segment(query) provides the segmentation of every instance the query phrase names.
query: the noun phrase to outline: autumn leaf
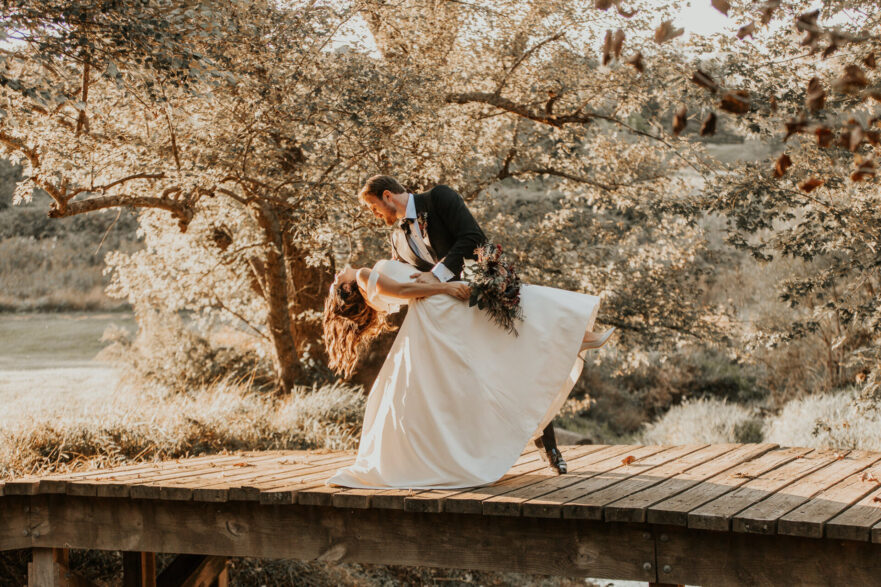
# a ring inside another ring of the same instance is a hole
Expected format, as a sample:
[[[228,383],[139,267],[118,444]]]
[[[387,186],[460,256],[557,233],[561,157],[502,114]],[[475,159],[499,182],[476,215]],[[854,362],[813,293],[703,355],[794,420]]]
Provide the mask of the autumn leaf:
[[[817,19],[819,15],[819,10],[815,10],[810,12],[804,13],[798,16],[795,23],[796,29],[806,33],[806,35],[801,44],[813,47],[818,39],[821,31],[817,24]]]
[[[855,93],[864,88],[869,84],[865,73],[858,65],[850,64],[845,67],[843,74],[831,84],[838,91],[844,93]]]
[[[670,40],[683,34],[685,29],[681,28],[675,28],[673,25],[671,20],[664,20],[661,24],[655,31],[654,36],[655,43],[662,44]]]
[[[619,15],[625,18],[632,18],[638,11],[638,9],[629,10],[629,11],[621,7],[620,3],[616,3],[616,8]]]
[[[869,481],[877,483],[881,480],[878,479],[873,472],[863,472],[859,480],[863,482]]]
[[[714,81],[710,75],[698,69],[693,74],[691,81],[696,84],[709,90],[715,93],[719,88],[718,84]]]
[[[612,51],[616,58],[619,59],[621,55],[625,38],[625,32],[619,28],[614,34],[612,40]]]
[[[768,24],[772,18],[773,14],[780,5],[782,0],[768,0],[762,5],[761,10],[762,15],[761,20],[762,24]]]
[[[673,118],[673,122],[672,126],[673,134],[677,136],[684,130],[687,124],[687,110],[684,104],[677,109],[677,110]]]
[[[875,502],[881,502],[881,496],[875,496],[872,501]]]
[[[596,9],[604,11],[608,9],[613,5],[617,3],[613,0],[595,0],[595,7]]]
[[[755,24],[752,20],[748,24],[741,26],[738,30],[736,34],[737,38],[741,40],[748,36],[753,37],[756,29]]]
[[[873,157],[868,157],[864,158],[857,154],[855,161],[856,169],[850,176],[852,181],[859,182],[875,177],[876,173],[876,165]]]
[[[822,148],[828,148],[832,141],[834,135],[833,131],[826,127],[820,126],[815,129],[814,132],[817,138],[818,146]]]
[[[821,186],[824,184],[824,180],[819,179],[815,178],[811,178],[799,184],[799,188],[808,193]]]
[[[775,178],[779,178],[784,175],[788,168],[792,166],[792,161],[788,154],[784,153],[777,159],[775,166],[774,173]]]
[[[742,114],[747,113],[750,107],[749,94],[746,90],[731,90],[726,92],[722,95],[719,107],[726,111],[737,114]]]
[[[625,61],[626,64],[631,66],[635,68],[638,72],[642,73],[645,69],[641,52],[637,52],[636,54]]]
[[[703,136],[714,135],[716,130],[716,114],[711,111],[703,121],[700,130],[700,135]]]
[[[869,54],[864,57],[863,60],[864,65],[870,69],[876,69],[876,60],[874,52],[869,52]]]
[[[711,5],[717,10],[726,16],[728,16],[728,12],[730,9],[730,3],[726,0],[711,0]]]
[[[815,112],[823,108],[826,96],[819,78],[814,77],[809,81],[805,101],[807,109],[813,112]]]
[[[621,460],[622,464],[626,466],[629,465],[635,461],[636,459],[633,455],[629,455],[623,459]]]
[[[806,116],[804,112],[800,112],[798,117],[791,119],[785,123],[786,130],[786,134],[784,138],[784,143],[790,137],[805,130],[807,126]]]

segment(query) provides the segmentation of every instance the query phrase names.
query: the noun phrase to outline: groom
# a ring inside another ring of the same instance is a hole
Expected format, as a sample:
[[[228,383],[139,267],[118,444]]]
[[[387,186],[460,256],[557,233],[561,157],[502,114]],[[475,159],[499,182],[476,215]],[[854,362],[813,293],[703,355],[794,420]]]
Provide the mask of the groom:
[[[416,194],[408,193],[395,178],[385,175],[376,175],[369,178],[358,194],[359,200],[379,219],[389,226],[394,226],[391,236],[392,258],[411,265],[420,271],[410,276],[423,283],[460,279],[465,258],[476,259],[475,249],[488,240],[473,217],[459,194],[446,185],[437,185],[427,192]],[[553,425],[549,423],[535,443],[539,449],[544,449],[546,460],[561,474],[567,473],[567,466],[557,446]]]

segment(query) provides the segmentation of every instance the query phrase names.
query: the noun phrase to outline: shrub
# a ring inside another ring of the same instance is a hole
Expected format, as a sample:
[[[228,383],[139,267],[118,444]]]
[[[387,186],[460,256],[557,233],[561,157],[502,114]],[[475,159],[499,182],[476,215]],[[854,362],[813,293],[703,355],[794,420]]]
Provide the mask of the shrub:
[[[853,388],[844,391],[814,395],[788,402],[778,415],[769,419],[765,427],[765,434],[767,441],[784,445],[826,448],[881,450],[881,411],[866,409],[854,402],[857,393]]]
[[[762,429],[756,422],[756,415],[752,409],[737,404],[729,403],[725,400],[700,398],[696,400],[685,400],[679,405],[672,408],[657,421],[646,425],[641,440],[644,444],[659,444],[670,445],[696,443],[756,442],[761,440],[756,431]]]
[[[109,327],[102,339],[112,343],[101,354],[100,358],[121,364],[124,368],[123,378],[134,382],[157,383],[170,390],[184,391],[197,389],[221,380],[247,381],[256,389],[265,391],[273,388],[274,376],[268,362],[251,349],[241,349],[235,346],[218,346],[188,327],[179,315],[146,310],[137,313],[139,328],[137,335],[132,339],[127,331],[117,327]]]

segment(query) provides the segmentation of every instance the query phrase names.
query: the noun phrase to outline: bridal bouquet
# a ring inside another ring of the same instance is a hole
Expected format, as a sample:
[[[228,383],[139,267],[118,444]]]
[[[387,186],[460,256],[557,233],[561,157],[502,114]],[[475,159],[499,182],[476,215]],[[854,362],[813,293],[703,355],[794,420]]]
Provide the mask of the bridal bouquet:
[[[516,273],[514,265],[503,257],[501,244],[487,243],[476,249],[477,261],[471,269],[468,279],[471,290],[469,306],[476,306],[482,310],[486,310],[494,322],[516,336],[515,319],[522,319],[522,309],[520,303],[520,292],[521,282]]]

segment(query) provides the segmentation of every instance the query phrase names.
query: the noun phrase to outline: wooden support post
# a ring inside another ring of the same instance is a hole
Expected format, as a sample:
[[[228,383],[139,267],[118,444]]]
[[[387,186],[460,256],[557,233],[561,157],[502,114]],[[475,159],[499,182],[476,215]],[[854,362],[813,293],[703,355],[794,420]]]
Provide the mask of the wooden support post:
[[[67,567],[69,553],[67,549],[53,548],[32,548],[32,560],[28,565],[28,587],[59,587],[66,584],[63,579],[62,573]]]
[[[28,565],[28,587],[96,587],[92,582],[69,569],[69,550],[64,548],[45,548],[33,547],[32,552],[32,560]]]
[[[156,555],[152,552],[123,551],[123,587],[156,587]]]
[[[218,556],[187,554],[180,554],[162,572],[155,583],[160,587],[228,587],[227,557]]]

